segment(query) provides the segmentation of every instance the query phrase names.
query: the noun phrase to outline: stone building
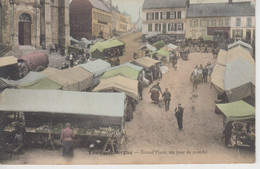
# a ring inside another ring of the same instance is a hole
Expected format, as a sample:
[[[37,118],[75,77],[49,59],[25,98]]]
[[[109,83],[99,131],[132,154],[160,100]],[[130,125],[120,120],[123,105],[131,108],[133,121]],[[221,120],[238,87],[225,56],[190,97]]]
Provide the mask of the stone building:
[[[187,9],[186,30],[185,37],[188,38],[196,39],[202,36],[207,35],[211,35],[219,37],[222,37],[226,39],[231,38],[244,38],[248,37],[252,38],[254,33],[255,27],[255,9],[250,2],[234,2],[230,0],[225,3],[216,3],[194,4],[190,4]]]
[[[155,33],[159,34],[163,34],[176,38],[183,38],[185,37],[186,15],[186,11],[187,3],[190,1],[180,0],[145,0],[142,9],[142,16],[143,20],[142,27],[142,33],[143,37],[146,35]]]
[[[92,39],[94,37],[103,37],[106,39],[108,39],[112,37],[112,14],[111,12],[105,4],[105,2],[101,0],[73,0],[70,4],[70,32],[72,37],[79,40],[82,38]]]
[[[0,43],[3,45],[10,46],[14,49],[19,49],[19,46],[29,45],[34,47],[41,50],[41,44],[45,42],[47,49],[50,45],[57,44],[63,48],[68,46],[70,41],[69,40],[69,0],[0,0]]]

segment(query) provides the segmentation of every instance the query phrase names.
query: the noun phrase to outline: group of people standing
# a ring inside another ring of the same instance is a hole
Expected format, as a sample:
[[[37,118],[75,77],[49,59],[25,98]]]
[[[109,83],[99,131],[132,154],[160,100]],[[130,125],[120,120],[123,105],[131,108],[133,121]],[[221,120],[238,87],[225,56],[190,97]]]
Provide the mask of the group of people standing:
[[[205,64],[204,68],[201,63],[200,66],[196,65],[191,75],[190,79],[192,82],[193,86],[193,90],[197,89],[198,84],[202,82],[207,83],[208,81],[208,77],[210,77],[213,70],[213,67],[209,61],[206,66]]]

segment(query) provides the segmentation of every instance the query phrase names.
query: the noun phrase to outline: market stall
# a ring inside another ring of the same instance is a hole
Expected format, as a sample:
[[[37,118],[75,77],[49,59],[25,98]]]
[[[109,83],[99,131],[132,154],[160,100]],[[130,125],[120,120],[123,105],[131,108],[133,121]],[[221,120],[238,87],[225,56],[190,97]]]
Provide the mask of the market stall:
[[[163,49],[161,49],[156,51],[155,51],[148,54],[150,56],[152,57],[150,58],[155,58],[159,60],[164,63],[169,62],[169,58],[170,52]]]
[[[123,53],[125,48],[125,44],[122,42],[116,39],[112,39],[102,42],[98,42],[93,45],[90,49],[90,53],[92,58],[101,59],[105,59],[110,58],[123,56]]]
[[[89,72],[93,74],[94,76],[92,81],[91,88],[92,89],[97,86],[100,82],[100,78],[101,78],[103,74],[111,68],[111,64],[107,62],[100,59],[98,59],[94,61],[91,61],[85,64],[81,64],[80,66],[85,69]]]
[[[125,65],[123,66],[117,66],[119,67],[112,68],[104,73],[101,79],[105,79],[117,76],[118,75],[120,75],[134,80],[138,80],[139,76],[141,71],[129,66]]]
[[[148,44],[141,46],[138,51],[138,55],[140,50],[141,52],[141,57],[146,56],[148,54],[157,50],[156,48],[149,44]]]
[[[40,143],[45,147],[48,142],[55,148],[55,140],[59,138],[60,133],[65,123],[70,122],[76,136],[75,140],[79,140],[84,145],[88,145],[88,140],[95,139],[103,140],[104,146],[103,152],[106,152],[106,147],[111,140],[114,140],[113,143],[117,142],[118,147],[123,138],[124,126],[125,102],[125,94],[121,93],[97,93],[73,92],[54,90],[34,90],[12,89],[8,89],[0,94],[0,112],[24,112],[26,135],[25,141],[27,144]],[[14,127],[10,124],[5,127],[4,131],[11,134],[14,130]]]
[[[126,94],[127,98],[126,116],[126,120],[129,121],[132,119],[133,119],[133,112],[135,111],[136,107],[136,105],[139,99],[138,90],[138,81],[119,75],[113,77],[105,79],[101,79],[101,81],[99,85],[92,91],[97,92],[122,92]]]
[[[226,146],[230,147],[254,147],[255,145],[255,108],[252,106],[243,101],[238,101],[234,102],[225,104],[218,104],[216,105],[223,114],[224,119],[223,122],[224,129],[223,131],[223,135],[225,139],[225,142]]]
[[[63,86],[62,89],[62,90],[71,91],[84,91],[90,88],[92,82],[93,76],[93,74],[89,72],[85,69],[80,66],[77,66],[72,68],[61,70],[57,69],[48,67],[47,69],[42,72],[42,73],[47,74],[49,79]]]

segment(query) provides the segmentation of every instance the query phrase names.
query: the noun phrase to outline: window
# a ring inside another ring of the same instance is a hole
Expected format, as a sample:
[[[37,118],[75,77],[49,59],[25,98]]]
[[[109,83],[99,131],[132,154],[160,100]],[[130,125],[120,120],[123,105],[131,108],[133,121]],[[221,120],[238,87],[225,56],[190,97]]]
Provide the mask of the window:
[[[155,19],[158,20],[159,18],[159,12],[155,12]]]
[[[170,16],[171,12],[167,12],[167,19],[170,19]]]
[[[174,31],[177,31],[177,23],[175,23],[174,26]]]
[[[164,12],[162,14],[162,19],[167,19],[167,14],[168,13]]]
[[[161,24],[158,24],[158,28],[160,32],[161,30]]]
[[[178,23],[178,31],[183,31],[183,23]]]
[[[193,22],[194,21],[190,20],[190,27],[193,27]]]
[[[213,26],[216,27],[216,20],[217,19],[213,20]]]
[[[198,22],[199,22],[196,18],[195,23],[195,27],[198,27]]]
[[[222,27],[223,25],[223,20],[221,19],[219,20],[218,21],[218,26]]]
[[[178,19],[181,19],[181,11],[178,11]]]
[[[155,24],[155,31],[158,31],[158,24]]]
[[[241,26],[241,18],[236,18],[236,26]]]
[[[147,20],[153,20],[154,18],[154,13],[152,11],[151,13],[147,13]]]
[[[176,31],[175,26],[175,24],[173,23],[169,24],[168,25],[168,31]]]
[[[172,19],[176,18],[176,13],[175,12],[171,12],[170,15],[170,19]]]
[[[210,24],[213,28],[214,22],[214,21],[213,20],[209,21],[212,23]]]
[[[207,22],[206,25],[208,28],[210,25],[210,20],[208,19],[205,21]]]
[[[247,26],[252,26],[252,18],[247,18]]]
[[[228,26],[229,26],[229,19],[227,17],[225,20],[225,25]]]
[[[152,24],[148,24],[148,31],[151,32],[152,30]]]

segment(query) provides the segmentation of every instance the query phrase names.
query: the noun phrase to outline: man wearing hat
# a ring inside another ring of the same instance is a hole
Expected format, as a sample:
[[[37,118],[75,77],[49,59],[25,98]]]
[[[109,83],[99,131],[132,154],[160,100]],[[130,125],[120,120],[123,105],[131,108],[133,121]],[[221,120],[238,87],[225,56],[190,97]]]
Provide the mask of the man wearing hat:
[[[175,117],[176,117],[179,129],[180,130],[182,130],[183,126],[182,121],[183,123],[183,112],[184,110],[182,106],[180,105],[182,104],[178,104],[178,107],[175,108]]]
[[[169,107],[171,99],[171,94],[168,90],[168,88],[166,88],[164,93],[162,95],[163,99],[164,97],[165,107],[165,111],[168,111],[169,109]]]
[[[66,128],[61,131],[60,142],[61,140],[63,151],[63,156],[68,156],[72,157],[73,155],[73,139],[71,139],[75,136],[73,131],[70,127],[70,123],[66,123]]]

